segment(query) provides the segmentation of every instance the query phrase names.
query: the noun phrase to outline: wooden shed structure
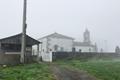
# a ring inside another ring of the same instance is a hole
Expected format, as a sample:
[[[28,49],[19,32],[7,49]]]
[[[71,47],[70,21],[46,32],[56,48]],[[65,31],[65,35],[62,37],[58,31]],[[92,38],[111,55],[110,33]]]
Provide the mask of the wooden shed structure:
[[[16,63],[19,63],[20,61],[21,48],[22,34],[21,32],[20,34],[19,34],[12,36],[6,38],[0,39],[0,64],[9,64],[14,63],[12,64]],[[32,47],[33,45],[37,45],[39,49],[39,44],[42,43],[38,41],[27,35],[26,36],[26,51],[25,58],[25,62],[27,62],[27,63],[32,61]]]

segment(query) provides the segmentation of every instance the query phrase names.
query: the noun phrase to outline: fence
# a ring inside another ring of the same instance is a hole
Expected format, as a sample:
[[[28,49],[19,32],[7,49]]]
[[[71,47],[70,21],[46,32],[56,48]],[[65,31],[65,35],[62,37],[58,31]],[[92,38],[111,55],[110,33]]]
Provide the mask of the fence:
[[[114,53],[104,53],[90,52],[53,52],[52,54],[53,60],[62,59],[69,59],[73,58],[80,59],[88,59],[95,58],[100,59],[100,58],[104,59],[115,58],[119,58],[120,56],[120,54]]]

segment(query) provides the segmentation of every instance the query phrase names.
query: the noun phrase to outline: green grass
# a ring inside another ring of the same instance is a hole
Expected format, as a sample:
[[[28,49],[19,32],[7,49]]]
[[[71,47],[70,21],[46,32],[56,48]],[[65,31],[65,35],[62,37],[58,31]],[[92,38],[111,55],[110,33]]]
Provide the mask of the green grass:
[[[4,68],[0,67],[0,80],[54,80],[53,76],[50,71],[49,69],[49,65],[47,64],[42,63],[40,64],[30,64],[22,65],[14,67],[10,67]]]
[[[120,80],[120,62],[119,60],[113,61],[93,61],[95,60],[85,62],[84,60],[84,62],[79,60],[75,60],[76,59],[72,60],[61,60],[54,62],[61,66],[66,67],[72,68],[74,69],[87,71],[90,75],[92,75],[101,80]],[[55,80],[49,68],[49,64],[42,63],[40,64],[29,64],[16,66],[3,68],[1,66],[0,69],[0,80]]]
[[[77,69],[86,71],[97,78],[101,80],[120,80],[120,62],[118,61],[92,61],[82,62],[79,60],[68,60],[70,61],[66,60],[62,60],[64,61],[58,61],[55,63],[59,63],[57,64],[67,67],[65,66]]]

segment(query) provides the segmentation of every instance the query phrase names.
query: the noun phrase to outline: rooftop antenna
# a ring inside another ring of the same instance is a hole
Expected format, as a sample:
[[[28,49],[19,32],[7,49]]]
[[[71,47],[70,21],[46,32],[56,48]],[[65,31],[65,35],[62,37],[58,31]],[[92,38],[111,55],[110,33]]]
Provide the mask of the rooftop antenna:
[[[23,25],[22,36],[22,40],[21,45],[22,43],[21,48],[21,56],[20,61],[23,65],[25,63],[25,59],[26,47],[26,30],[27,26],[26,19],[27,5],[27,0],[24,0],[23,3],[24,4],[23,7]]]

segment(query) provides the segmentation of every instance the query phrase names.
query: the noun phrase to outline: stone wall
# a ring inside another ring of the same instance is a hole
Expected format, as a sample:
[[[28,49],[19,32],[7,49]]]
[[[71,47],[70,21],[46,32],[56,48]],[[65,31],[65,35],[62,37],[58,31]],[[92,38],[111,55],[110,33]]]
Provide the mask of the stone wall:
[[[16,53],[12,54],[7,54],[9,53],[6,54],[2,52],[0,52],[0,65],[15,65],[20,64],[20,54],[14,54]],[[35,56],[27,55],[25,58],[25,63],[29,63],[36,62],[36,58],[35,60],[36,57]]]
[[[0,65],[15,65],[20,63],[20,55],[18,54],[8,54],[0,53]]]

